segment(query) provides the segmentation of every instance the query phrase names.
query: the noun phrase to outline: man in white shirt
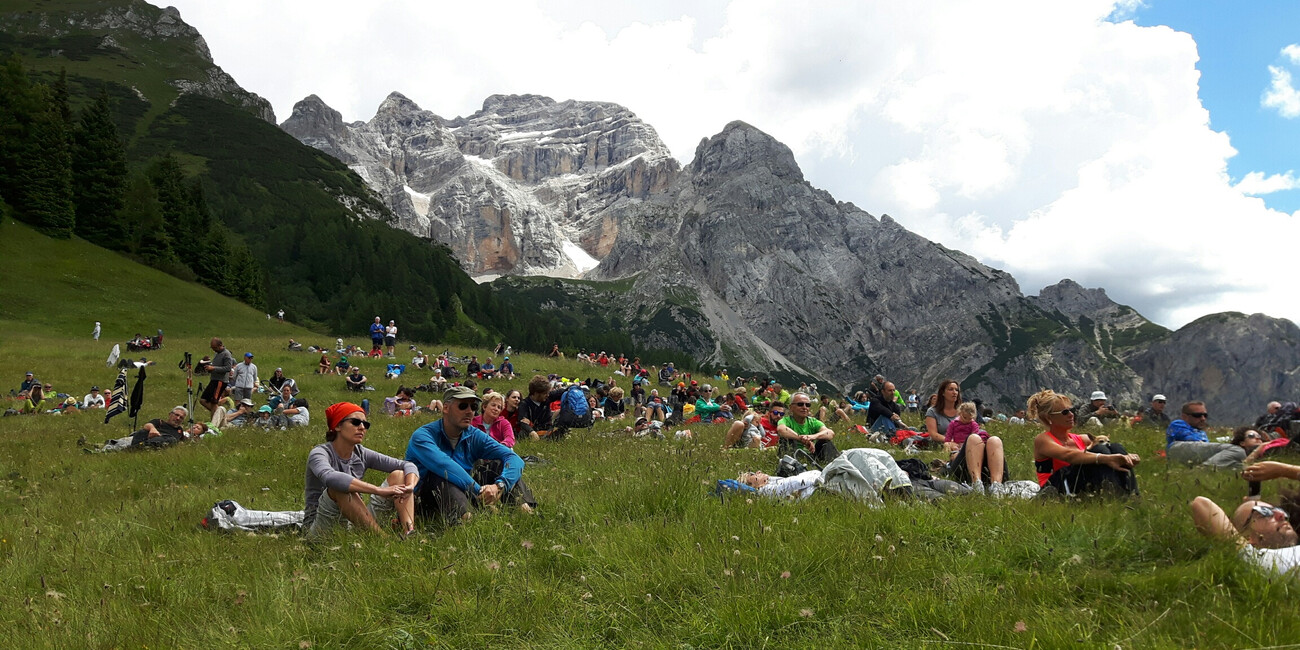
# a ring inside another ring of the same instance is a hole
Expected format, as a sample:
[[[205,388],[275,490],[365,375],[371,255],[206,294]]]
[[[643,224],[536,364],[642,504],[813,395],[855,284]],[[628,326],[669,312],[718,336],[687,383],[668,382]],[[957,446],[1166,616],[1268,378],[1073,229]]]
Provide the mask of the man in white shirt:
[[[258,376],[257,366],[253,363],[254,353],[246,352],[242,363],[235,366],[232,372],[232,398],[237,401],[250,397],[257,384]]]
[[[81,408],[86,409],[96,408],[101,409],[105,408],[105,400],[98,386],[92,386],[90,393],[84,397]]]

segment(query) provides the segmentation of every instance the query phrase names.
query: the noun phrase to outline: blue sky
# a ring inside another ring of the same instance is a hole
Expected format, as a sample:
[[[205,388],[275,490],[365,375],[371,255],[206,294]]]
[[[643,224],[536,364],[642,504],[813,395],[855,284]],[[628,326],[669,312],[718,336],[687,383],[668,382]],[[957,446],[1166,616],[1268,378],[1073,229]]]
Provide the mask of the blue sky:
[[[1271,81],[1268,65],[1283,67],[1300,79],[1300,69],[1280,53],[1283,47],[1300,42],[1300,3],[1293,0],[1254,0],[1247,2],[1224,0],[1147,0],[1132,18],[1142,26],[1164,25],[1190,34],[1196,42],[1200,58],[1196,67],[1201,73],[1199,94],[1210,115],[1212,128],[1227,133],[1239,154],[1229,160],[1229,173],[1236,182],[1252,170],[1272,175],[1300,169],[1300,119],[1282,117],[1276,109],[1263,107],[1260,100]],[[1262,198],[1269,207],[1290,213],[1300,210],[1300,188],[1267,194]]]

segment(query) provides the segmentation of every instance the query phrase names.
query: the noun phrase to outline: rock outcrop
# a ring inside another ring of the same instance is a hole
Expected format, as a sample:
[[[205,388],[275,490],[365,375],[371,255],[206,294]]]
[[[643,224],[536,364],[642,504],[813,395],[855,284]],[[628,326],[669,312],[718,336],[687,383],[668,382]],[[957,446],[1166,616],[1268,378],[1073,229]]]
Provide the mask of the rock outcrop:
[[[164,48],[169,58],[161,68],[175,75],[166,81],[180,93],[192,93],[231,103],[242,107],[272,124],[276,123],[273,109],[267,100],[242,88],[231,76],[214,63],[205,40],[195,28],[183,21],[178,10],[173,7],[160,8],[141,0],[103,4],[93,3],[94,8],[82,11],[66,7],[53,7],[49,14],[32,12],[20,14],[0,15],[0,30],[14,36],[30,35],[53,39],[54,43],[67,36],[92,35],[99,38],[99,49],[123,54],[133,67],[155,58],[153,51],[135,51],[125,44],[129,41],[123,34],[134,34],[144,40],[143,50],[151,50],[154,43],[168,42]]]
[[[621,207],[663,192],[675,178],[679,168],[652,128],[622,106],[600,102],[557,101],[536,95],[491,95],[474,115],[448,120],[424,110],[399,93],[391,93],[369,122],[344,123],[339,114],[313,95],[299,102],[281,128],[302,141],[345,161],[385,199],[397,217],[397,227],[447,243],[472,275],[529,274],[576,276],[594,266],[612,247],[620,226],[615,214]]]

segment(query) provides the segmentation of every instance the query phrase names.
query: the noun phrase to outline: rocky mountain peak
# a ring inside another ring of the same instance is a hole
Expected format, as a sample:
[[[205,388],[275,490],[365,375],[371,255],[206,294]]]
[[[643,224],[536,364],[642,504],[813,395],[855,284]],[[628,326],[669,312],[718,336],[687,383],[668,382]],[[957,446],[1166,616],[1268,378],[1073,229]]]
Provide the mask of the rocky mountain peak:
[[[690,168],[702,179],[707,179],[715,175],[728,175],[739,173],[748,168],[760,167],[775,177],[794,182],[803,182],[802,173],[789,147],[759,129],[741,121],[732,121],[718,135],[701,140]]]
[[[1119,305],[1110,299],[1103,288],[1088,289],[1068,278],[1060,281],[1056,284],[1043,288],[1038,295],[1039,306],[1049,311],[1056,310],[1068,316],[1075,317],[1082,315],[1090,315],[1111,310]]]
[[[532,94],[495,94],[485,98],[480,112],[476,116],[489,115],[495,113],[501,115],[522,112],[529,112],[541,110],[556,104],[555,100],[549,97]]]
[[[393,115],[422,112],[422,110],[416,103],[397,91],[393,91],[383,100],[377,110],[376,115]]]

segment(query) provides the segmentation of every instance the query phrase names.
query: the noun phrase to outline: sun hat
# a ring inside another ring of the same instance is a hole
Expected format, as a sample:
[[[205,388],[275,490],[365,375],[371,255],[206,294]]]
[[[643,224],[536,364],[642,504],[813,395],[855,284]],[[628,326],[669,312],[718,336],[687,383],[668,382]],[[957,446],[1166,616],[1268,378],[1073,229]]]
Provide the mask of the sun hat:
[[[457,385],[449,388],[443,393],[443,402],[455,399],[462,400],[472,400],[481,401],[481,398],[476,394],[474,390],[464,386]]]
[[[1157,394],[1153,396],[1152,401],[1156,401],[1167,402],[1166,396],[1162,394]]]
[[[1107,399],[1106,395],[1103,391],[1097,390],[1099,391],[1094,391],[1091,395],[1090,400],[1103,400]]]

